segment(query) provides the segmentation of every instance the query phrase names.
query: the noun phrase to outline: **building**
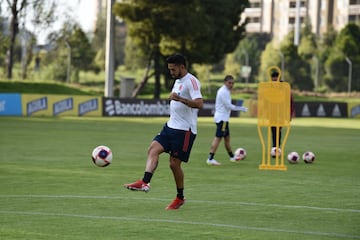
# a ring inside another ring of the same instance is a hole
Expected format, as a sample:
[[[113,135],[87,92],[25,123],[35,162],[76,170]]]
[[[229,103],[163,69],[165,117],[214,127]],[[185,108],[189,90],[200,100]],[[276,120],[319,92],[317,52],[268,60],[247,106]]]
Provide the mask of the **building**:
[[[272,34],[272,35],[276,41],[280,41],[291,31],[296,27],[296,19],[299,14],[300,25],[304,23],[307,18],[310,21],[313,33],[320,37],[332,27],[337,31],[339,31],[350,22],[355,22],[359,23],[360,19],[360,0],[249,0],[250,4],[250,7],[245,9],[244,15],[249,20],[246,28],[247,32],[266,32]],[[299,3],[299,8],[297,8],[297,3]]]

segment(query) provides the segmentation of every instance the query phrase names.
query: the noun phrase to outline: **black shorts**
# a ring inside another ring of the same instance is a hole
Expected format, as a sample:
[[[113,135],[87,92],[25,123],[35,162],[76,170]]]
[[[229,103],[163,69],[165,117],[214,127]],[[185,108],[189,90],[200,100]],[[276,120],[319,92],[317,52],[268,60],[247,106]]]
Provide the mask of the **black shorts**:
[[[161,144],[166,152],[170,154],[171,156],[179,159],[184,162],[188,162],[190,154],[196,135],[192,133],[190,129],[187,131],[169,128],[166,123],[161,132],[153,139]]]
[[[217,125],[215,136],[219,138],[225,137],[230,135],[229,126],[229,122],[220,121],[219,123],[216,123],[216,127]]]

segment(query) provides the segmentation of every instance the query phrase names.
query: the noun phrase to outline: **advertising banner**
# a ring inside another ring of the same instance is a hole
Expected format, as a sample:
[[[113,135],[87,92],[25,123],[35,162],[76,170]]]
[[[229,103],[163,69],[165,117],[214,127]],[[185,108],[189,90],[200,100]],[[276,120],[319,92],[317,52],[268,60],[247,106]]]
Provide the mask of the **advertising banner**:
[[[101,111],[102,101],[102,97],[82,96],[54,95],[31,94],[22,94],[22,112],[23,116],[101,116],[102,112]]]
[[[1,115],[6,116],[21,116],[22,114],[21,95],[16,93],[3,93],[1,94],[0,95],[0,117]]]
[[[169,100],[134,99],[110,98],[101,97],[85,96],[56,95],[34,94],[2,93],[0,96],[0,116],[109,116],[169,116]],[[360,118],[360,102],[345,103],[343,102],[294,102],[295,112],[295,117],[332,117],[341,118],[345,117]],[[250,110],[245,113],[241,113],[241,116],[247,117],[257,117],[258,106],[256,100],[233,100],[233,105],[245,105]],[[204,100],[204,105],[203,109],[199,110],[199,116],[203,116],[212,117],[215,109],[215,100]],[[239,112],[232,111],[230,116],[235,117],[240,116]]]
[[[293,105],[295,105],[295,116],[298,117],[338,117],[343,118],[348,117],[347,104],[348,103],[336,102],[297,102]]]
[[[135,99],[103,98],[103,116],[169,116],[169,102],[166,100],[145,100]]]
[[[338,118],[349,117],[348,113],[354,112],[351,114],[358,117],[360,112],[360,107],[356,108],[357,104],[353,103],[352,108],[348,107],[348,104],[343,102],[294,102],[295,113],[295,117],[334,117]],[[258,107],[258,100],[249,100],[247,103],[249,110],[247,114],[244,114],[244,116],[257,117]]]
[[[139,99],[135,99],[103,98],[103,116],[169,116],[170,109],[169,108],[169,100],[161,100]],[[215,107],[215,100],[204,100],[204,104],[203,109],[200,109],[198,115],[201,116],[213,116]],[[233,101],[233,104],[242,105],[242,99],[237,101]],[[239,112],[231,112],[231,116],[239,116]]]
[[[353,102],[348,104],[349,117],[354,118],[360,118],[360,102]]]

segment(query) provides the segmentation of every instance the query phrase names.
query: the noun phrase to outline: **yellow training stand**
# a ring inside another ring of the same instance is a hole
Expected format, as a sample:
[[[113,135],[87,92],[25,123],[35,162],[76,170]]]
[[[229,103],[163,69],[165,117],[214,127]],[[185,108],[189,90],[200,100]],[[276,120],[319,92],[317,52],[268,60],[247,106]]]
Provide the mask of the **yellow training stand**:
[[[279,68],[275,66],[268,68],[269,82],[263,82],[259,84],[258,91],[258,132],[262,147],[262,162],[259,166],[259,169],[264,170],[287,170],[287,168],[284,164],[285,146],[290,130],[290,97],[291,92],[289,83],[285,82],[280,82],[281,72]],[[271,141],[271,127],[276,127],[276,146],[279,150],[279,139],[280,127],[284,130],[286,129],[285,135],[282,141],[281,147],[282,152],[279,159],[278,153],[273,159],[270,155],[272,146]],[[271,71],[277,71],[279,74],[276,81],[272,81],[271,76]],[[264,136],[267,136],[267,143],[265,145]]]

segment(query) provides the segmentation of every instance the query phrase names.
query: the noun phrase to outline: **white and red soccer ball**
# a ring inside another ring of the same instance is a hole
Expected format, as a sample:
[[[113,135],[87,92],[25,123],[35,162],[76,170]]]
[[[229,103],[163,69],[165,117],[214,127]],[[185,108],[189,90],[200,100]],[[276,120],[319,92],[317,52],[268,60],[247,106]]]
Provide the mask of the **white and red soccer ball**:
[[[247,153],[245,149],[243,148],[237,148],[235,152],[234,151],[234,156],[236,161],[244,160],[246,157]]]
[[[302,158],[305,163],[309,164],[314,162],[315,160],[315,155],[314,153],[310,151],[307,151],[303,153]],[[300,156],[297,152],[293,151],[295,152],[290,152],[287,157],[288,162],[292,164],[295,164],[299,162],[300,160]]]
[[[300,160],[300,156],[297,152],[293,151],[294,152],[290,152],[287,157],[288,162],[292,164],[295,164],[299,162]]]
[[[275,158],[277,154],[278,158],[280,157],[282,152],[281,149],[281,148],[272,147],[270,153],[271,157],[274,158]]]
[[[315,155],[314,153],[310,151],[306,151],[302,156],[303,161],[308,164],[311,163],[313,163],[315,160]]]
[[[111,164],[113,156],[110,148],[106,146],[98,146],[94,148],[92,152],[92,160],[94,163],[96,165],[100,167],[105,167]]]

